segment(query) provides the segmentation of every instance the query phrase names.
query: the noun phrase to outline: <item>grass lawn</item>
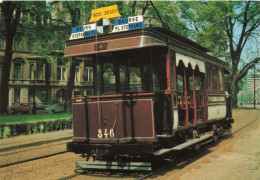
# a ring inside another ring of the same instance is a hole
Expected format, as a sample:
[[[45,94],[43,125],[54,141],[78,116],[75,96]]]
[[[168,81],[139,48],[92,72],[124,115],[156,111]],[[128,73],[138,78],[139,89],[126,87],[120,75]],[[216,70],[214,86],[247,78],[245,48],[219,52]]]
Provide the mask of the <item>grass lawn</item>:
[[[0,116],[0,124],[11,124],[18,123],[33,122],[49,120],[53,120],[64,119],[72,118],[72,114],[69,114],[61,113],[59,114],[32,114],[14,115],[8,115]]]

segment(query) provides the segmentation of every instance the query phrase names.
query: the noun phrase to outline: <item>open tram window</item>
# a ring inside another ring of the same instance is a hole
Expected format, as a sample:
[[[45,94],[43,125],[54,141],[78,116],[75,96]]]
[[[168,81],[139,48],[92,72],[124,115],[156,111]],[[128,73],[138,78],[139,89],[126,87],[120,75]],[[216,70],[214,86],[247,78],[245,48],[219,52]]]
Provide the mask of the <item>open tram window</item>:
[[[217,90],[218,86],[217,75],[217,69],[213,68],[211,69],[212,77],[213,90]]]
[[[150,50],[148,47],[147,49],[133,50],[129,51],[115,52],[107,54],[100,54],[96,57],[99,59],[93,60],[98,63],[97,66],[100,70],[98,70],[96,75],[97,79],[95,80],[98,86],[100,92],[105,95],[114,94],[123,94],[130,91],[138,93],[145,92],[158,91],[165,90],[167,86],[166,82],[166,51]]]
[[[141,71],[140,67],[132,67],[131,66],[129,75],[130,79],[129,83],[130,87],[130,91],[137,92],[141,92],[142,90],[142,86]]]
[[[115,75],[110,65],[105,65],[104,68],[103,78],[104,86],[104,92],[105,90],[107,94],[111,94],[115,93]]]
[[[218,69],[218,76],[219,88],[222,92],[223,90],[223,81],[222,70],[220,69]]]
[[[154,91],[163,90],[167,88],[166,79],[166,54],[160,54],[156,55],[153,55],[152,60],[152,65],[153,65],[152,69],[153,75],[153,79],[152,83],[153,85],[153,89]]]

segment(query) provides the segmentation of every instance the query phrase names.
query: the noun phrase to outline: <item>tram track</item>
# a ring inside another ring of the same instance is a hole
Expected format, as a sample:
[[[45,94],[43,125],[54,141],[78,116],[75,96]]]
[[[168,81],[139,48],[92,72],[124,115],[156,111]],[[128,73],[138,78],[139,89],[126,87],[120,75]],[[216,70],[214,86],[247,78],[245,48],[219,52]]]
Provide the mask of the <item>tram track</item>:
[[[43,156],[32,158],[16,162],[6,164],[2,165],[0,165],[0,168],[2,168],[10,166],[19,164],[23,163],[37,160],[46,158],[62,154],[69,153],[66,151],[62,151],[60,152],[55,153],[51,154],[50,154]]]
[[[22,153],[36,150],[40,150],[52,147],[55,146],[62,145],[65,143],[58,143],[58,144],[46,146],[47,147],[42,147],[34,148],[26,150],[19,151],[17,152],[13,152],[4,154],[0,154],[0,157],[4,157],[10,155]]]
[[[215,151],[208,153],[208,149],[215,146],[215,144],[220,142],[231,137],[232,136],[245,129],[256,122],[260,117],[259,112],[256,117],[256,118],[248,123],[237,129],[233,132],[228,132],[230,133],[221,135],[221,140],[217,141],[219,142],[214,142],[214,144],[210,143],[214,140],[210,140],[202,146],[200,152],[195,152],[190,150],[186,150],[190,152],[188,153],[181,153],[182,155],[178,157],[174,160],[171,162],[165,162],[165,164],[157,169],[154,169],[153,171],[146,173],[145,171],[143,176],[141,173],[140,176],[134,179],[136,179],[141,180],[146,179],[159,174],[168,169],[171,168],[175,169],[179,166],[187,166],[184,164],[190,164],[194,162],[196,163],[194,164],[193,164],[188,168],[182,172],[181,173],[177,173],[174,177],[171,177],[174,179],[180,176],[191,169],[192,168],[206,159],[207,159],[213,156],[223,149],[224,149],[228,146],[234,143],[234,142],[227,143],[227,144],[222,147],[219,148]],[[108,176],[97,174],[89,174],[88,175],[87,170],[82,172],[82,173],[78,172],[77,173],[75,169],[75,174],[70,175],[59,179],[60,180],[72,179],[82,175],[94,177],[99,177],[103,178]],[[241,119],[250,111],[248,110],[244,112],[242,112],[234,116],[234,119]]]

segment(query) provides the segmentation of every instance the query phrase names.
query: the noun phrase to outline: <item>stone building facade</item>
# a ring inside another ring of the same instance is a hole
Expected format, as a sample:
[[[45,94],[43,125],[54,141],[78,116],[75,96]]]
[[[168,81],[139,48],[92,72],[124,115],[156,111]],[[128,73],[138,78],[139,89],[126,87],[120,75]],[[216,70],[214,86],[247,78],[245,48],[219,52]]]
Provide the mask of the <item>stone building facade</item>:
[[[16,46],[17,42],[15,40],[14,45],[13,57],[10,70],[9,93],[9,106],[18,103],[33,103],[33,96],[35,90],[35,99],[37,104],[50,104],[64,101],[66,87],[69,76],[70,59],[64,60],[63,53],[56,51],[53,57],[53,63],[48,63],[44,58],[34,53],[23,50],[27,49],[22,46]],[[93,92],[93,70],[92,66],[91,61],[82,59],[78,61],[78,65],[76,66],[75,79],[75,87],[72,94],[72,97],[91,95]],[[0,77],[2,78],[1,71],[2,73],[2,63],[4,56],[5,41],[2,37],[0,40],[1,47],[0,45]]]
[[[26,40],[24,37],[24,32],[19,26],[13,42],[13,53],[10,72],[9,91],[9,99],[8,104],[9,106],[17,103],[33,103],[34,95],[35,92],[35,99],[37,104],[50,104],[64,101],[67,84],[69,76],[70,63],[71,59],[67,59],[63,58],[64,45],[66,37],[64,37],[63,45],[58,44],[56,39],[52,39],[49,45],[52,50],[48,55],[52,62],[47,62],[45,58],[40,55],[36,51],[29,48]],[[72,93],[72,97],[91,95],[93,92],[93,68],[91,62],[85,59],[79,59],[76,67],[75,82],[74,88]],[[2,79],[3,62],[5,54],[5,28],[0,26],[0,84]],[[62,12],[63,8],[62,3],[58,3],[55,5],[56,11]],[[70,16],[66,15],[63,20],[69,23],[71,22]],[[57,18],[54,10],[51,14],[52,19]],[[33,42],[31,46],[38,46],[37,42]],[[3,18],[0,18],[0,22],[2,22]],[[1,14],[1,8],[0,10],[0,16]],[[62,30],[62,27],[58,28]]]

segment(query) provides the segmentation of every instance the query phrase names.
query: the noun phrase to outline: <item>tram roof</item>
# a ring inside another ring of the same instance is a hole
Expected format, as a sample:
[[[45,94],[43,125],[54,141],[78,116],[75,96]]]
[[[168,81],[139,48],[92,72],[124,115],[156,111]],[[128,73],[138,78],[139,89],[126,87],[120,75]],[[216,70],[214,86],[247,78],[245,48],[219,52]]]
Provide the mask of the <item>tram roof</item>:
[[[220,63],[225,66],[227,66],[227,63],[223,61],[208,54],[210,50],[189,39],[174,32],[168,29],[161,27],[148,27],[146,28],[133,30],[113,33],[104,34],[87,38],[71,40],[66,41],[66,48],[64,57],[71,57],[89,55],[99,53],[127,50],[142,48],[146,47],[161,46],[169,46],[181,51],[192,52],[198,53],[202,55],[210,60],[210,62],[215,62]]]

